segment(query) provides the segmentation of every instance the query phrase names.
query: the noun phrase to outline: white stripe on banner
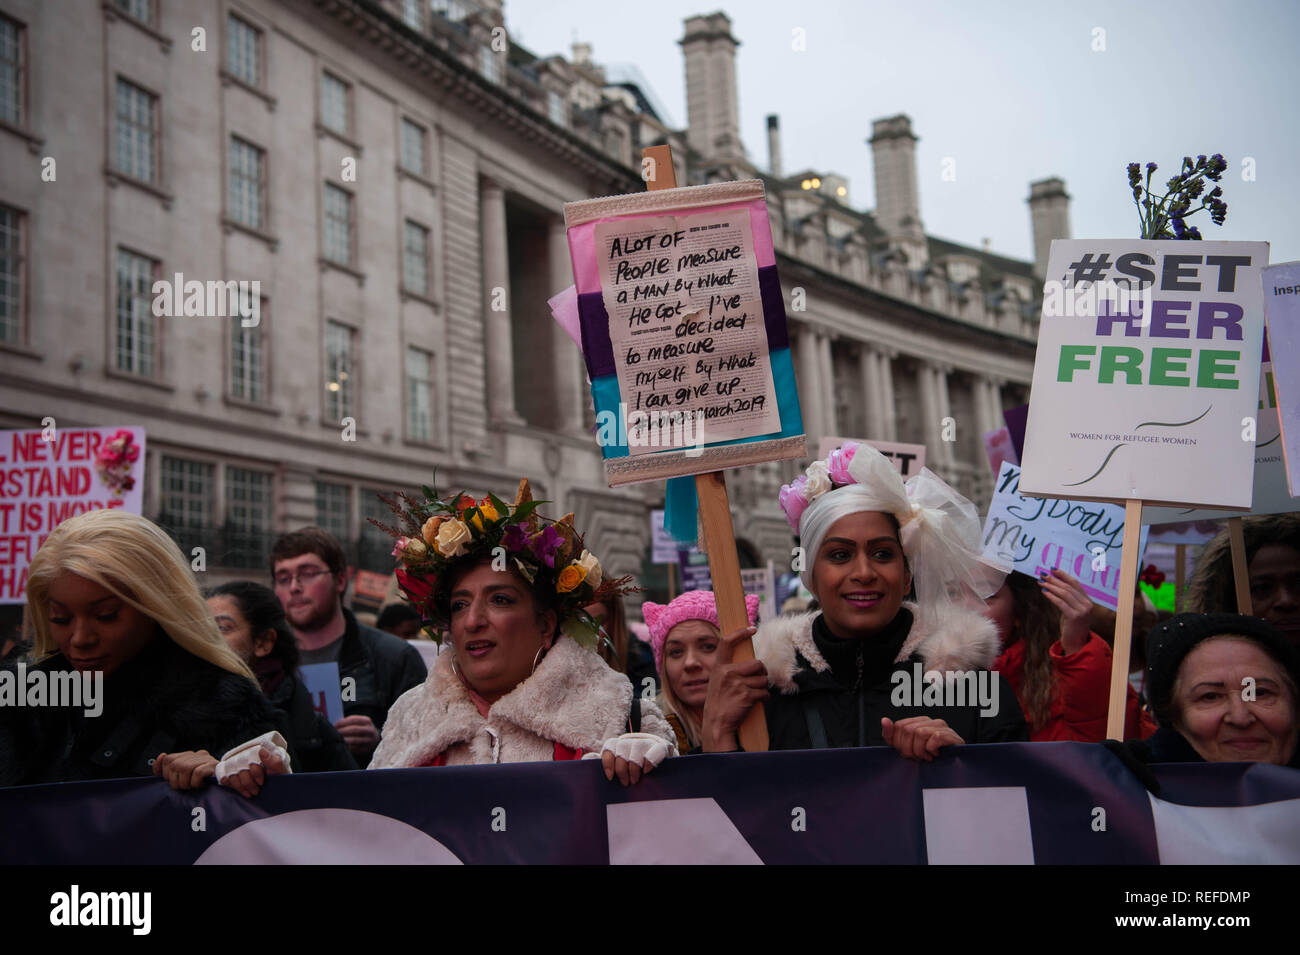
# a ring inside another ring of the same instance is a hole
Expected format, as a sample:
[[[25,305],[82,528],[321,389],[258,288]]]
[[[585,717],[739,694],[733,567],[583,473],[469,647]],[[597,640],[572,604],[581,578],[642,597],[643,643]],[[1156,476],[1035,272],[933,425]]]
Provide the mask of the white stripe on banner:
[[[1244,807],[1193,807],[1170,803],[1150,796],[1160,864],[1300,864],[1300,798]]]
[[[414,864],[460,865],[462,861],[443,844],[419,829],[391,817],[359,810],[324,808],[288,812],[247,823],[227,833],[215,842],[195,861],[195,865],[256,864],[332,865],[385,864],[407,865]]]
[[[763,865],[762,860],[713,798],[690,798],[685,799],[644,801],[606,805],[610,863],[617,865],[674,864]]]
[[[927,855],[929,864],[1006,864],[1033,865],[1034,857],[1026,791],[1023,787],[922,789]]]

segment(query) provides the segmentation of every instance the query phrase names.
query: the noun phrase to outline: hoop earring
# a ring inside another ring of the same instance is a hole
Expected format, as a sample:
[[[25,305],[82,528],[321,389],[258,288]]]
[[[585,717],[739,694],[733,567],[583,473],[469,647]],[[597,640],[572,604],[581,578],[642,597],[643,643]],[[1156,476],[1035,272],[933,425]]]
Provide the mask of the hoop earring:
[[[453,647],[451,659],[451,668],[454,674],[459,681],[464,682],[458,670],[456,663],[455,651]]]
[[[535,657],[531,673],[535,673],[541,657],[545,649],[545,645],[539,647],[539,649]]]

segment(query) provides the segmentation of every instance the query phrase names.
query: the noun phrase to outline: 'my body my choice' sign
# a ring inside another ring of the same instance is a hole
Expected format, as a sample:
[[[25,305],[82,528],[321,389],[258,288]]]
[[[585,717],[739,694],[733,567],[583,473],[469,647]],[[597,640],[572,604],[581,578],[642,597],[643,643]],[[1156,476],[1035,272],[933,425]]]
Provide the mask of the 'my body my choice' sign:
[[[1264,322],[1259,270],[1268,263],[1268,243],[1098,240],[1053,241],[1048,268],[1020,486],[1021,493],[1050,497],[1168,502],[1244,509],[1251,506],[1254,434]]]

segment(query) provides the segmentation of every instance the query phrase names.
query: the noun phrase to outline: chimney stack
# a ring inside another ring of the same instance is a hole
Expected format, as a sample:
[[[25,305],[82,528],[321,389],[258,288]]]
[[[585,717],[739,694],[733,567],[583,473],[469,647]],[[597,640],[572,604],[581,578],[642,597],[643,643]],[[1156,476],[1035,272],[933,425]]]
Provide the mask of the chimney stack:
[[[571,46],[571,59],[574,64],[580,66],[589,66],[591,62],[592,47],[590,43],[574,41]]]
[[[1050,247],[1052,239],[1070,239],[1069,212],[1069,196],[1066,191],[1064,181],[1057,177],[1053,177],[1032,183],[1028,202],[1030,206],[1034,251],[1035,272],[1041,278],[1045,278]]]
[[[743,153],[739,131],[738,104],[735,64],[735,51],[739,43],[731,33],[731,21],[725,13],[689,17],[685,21],[685,35],[681,41],[685,62],[688,125],[687,136],[689,145],[700,155],[706,165],[743,162]]]
[[[782,177],[782,164],[779,121],[777,114],[770,114],[766,117],[768,138],[769,164],[770,174],[777,179]]]
[[[915,154],[916,137],[912,131],[909,116],[901,115],[875,120],[872,126],[872,136],[868,141],[872,148],[873,156],[876,202],[875,215],[878,223],[891,238],[904,238],[919,243],[924,243],[924,233],[920,219]]]

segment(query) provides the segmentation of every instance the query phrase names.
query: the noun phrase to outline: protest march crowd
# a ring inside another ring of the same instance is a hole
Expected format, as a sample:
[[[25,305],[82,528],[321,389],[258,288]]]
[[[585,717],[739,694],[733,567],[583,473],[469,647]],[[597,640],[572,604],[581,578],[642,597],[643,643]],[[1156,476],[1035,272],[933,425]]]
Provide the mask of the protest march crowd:
[[[3,633],[6,672],[103,673],[103,711],[93,716],[74,706],[0,706],[0,786],[154,775],[180,790],[220,784],[252,798],[277,774],[598,758],[610,783],[634,784],[671,758],[740,750],[738,729],[752,707],[762,706],[773,751],[886,745],[908,760],[933,760],[949,748],[996,741],[1104,741],[1111,667],[1111,628],[1076,579],[1058,569],[1036,580],[982,558],[976,507],[927,469],[906,481],[883,455],[866,444],[847,443],[781,489],[780,504],[806,556],[800,579],[815,602],[760,621],[756,598],[747,602],[750,627],[723,634],[712,592],[688,591],[665,604],[643,603],[647,642],[631,632],[623,602],[638,590],[632,577],[610,578],[568,517],[547,519],[524,479],[511,504],[494,495],[395,499],[394,554],[403,601],[378,617],[401,636],[365,625],[343,604],[349,578],[343,550],[330,534],[310,526],[282,535],[270,550],[269,583],[237,581],[204,593],[177,543],[149,520],[119,509],[97,510],[64,520],[31,559],[23,626]],[[1206,547],[1176,614],[1159,614],[1137,599],[1124,740],[1105,744],[1141,779],[1151,762],[1250,761],[1297,767],[1297,685],[1300,681],[1300,514],[1245,518],[1244,529],[1254,617],[1232,613],[1233,579],[1225,533]],[[343,717],[332,723],[315,710],[297,668],[334,661],[343,685]],[[443,642],[429,670],[415,645],[422,632]],[[651,655],[659,694],[645,693],[639,671]],[[732,660],[736,644],[752,637],[755,659]]]

